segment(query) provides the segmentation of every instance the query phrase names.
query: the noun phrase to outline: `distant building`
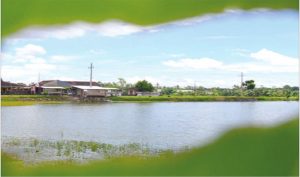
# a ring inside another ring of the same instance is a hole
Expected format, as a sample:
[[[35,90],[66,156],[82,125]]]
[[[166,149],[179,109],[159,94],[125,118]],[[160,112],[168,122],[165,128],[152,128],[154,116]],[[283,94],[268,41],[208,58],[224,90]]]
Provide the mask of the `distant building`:
[[[128,90],[128,95],[131,96],[160,96],[161,94],[161,92],[156,91],[158,92],[140,92],[135,89],[136,88],[131,88],[129,89]]]
[[[134,88],[129,88],[128,91],[127,95],[128,94],[130,96],[137,96],[137,90]]]
[[[72,89],[72,91],[75,96],[84,97],[100,97],[117,96],[121,96],[121,92],[116,88],[108,88],[96,86],[73,86]]]
[[[60,95],[70,95],[82,97],[98,97],[117,96],[121,96],[121,92],[119,89],[115,88],[109,88],[101,87],[100,84],[96,83],[97,82],[92,82],[92,86],[90,86],[90,82],[88,81],[70,81],[50,80],[46,80],[48,81],[43,81],[39,82],[39,84],[32,86],[32,90],[35,94],[39,94]]]
[[[194,92],[196,90],[186,89],[179,89],[175,91],[178,92],[184,92],[182,93]]]
[[[1,93],[2,95],[11,94],[31,94],[31,87],[26,86],[25,84],[19,83],[14,83],[3,81],[1,78]]]
[[[68,92],[68,90],[72,85],[65,81],[55,80],[51,81],[45,83],[41,86],[39,87],[42,88],[42,93],[48,94],[51,95],[60,95],[67,94]]]
[[[135,96],[159,96],[162,94],[159,92],[137,92],[137,95]]]

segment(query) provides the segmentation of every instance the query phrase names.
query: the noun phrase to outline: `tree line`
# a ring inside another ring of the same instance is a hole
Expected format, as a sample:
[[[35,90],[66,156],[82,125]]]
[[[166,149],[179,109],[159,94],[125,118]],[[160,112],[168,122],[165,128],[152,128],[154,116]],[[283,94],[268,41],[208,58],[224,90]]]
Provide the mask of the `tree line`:
[[[99,83],[105,87],[111,87],[118,88],[123,91],[123,95],[127,95],[128,90],[133,88],[141,92],[152,92],[154,91],[159,92],[163,95],[192,96],[190,95],[199,96],[257,96],[284,97],[290,98],[289,97],[299,97],[299,86],[292,86],[286,85],[280,88],[276,87],[268,88],[270,87],[256,87],[255,80],[247,80],[243,82],[241,86],[234,85],[233,88],[221,88],[219,87],[207,88],[200,86],[188,86],[184,87],[176,86],[172,87],[160,86],[158,83],[155,87],[149,82],[145,80],[138,81],[134,84],[127,83],[125,79],[119,78],[117,82]]]

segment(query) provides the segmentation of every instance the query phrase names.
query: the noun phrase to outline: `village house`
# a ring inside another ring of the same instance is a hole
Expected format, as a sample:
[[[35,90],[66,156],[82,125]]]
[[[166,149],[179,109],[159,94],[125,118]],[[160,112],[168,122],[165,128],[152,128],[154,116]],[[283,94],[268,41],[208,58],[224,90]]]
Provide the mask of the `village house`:
[[[26,84],[18,83],[14,83],[3,81],[1,78],[1,93],[2,95],[11,94],[31,94],[31,87],[24,85]]]
[[[42,81],[37,84],[32,86],[32,93],[35,94],[39,94],[60,95],[66,95],[66,94],[70,95],[72,94],[71,90],[72,86],[79,85],[84,85],[86,86],[90,84],[90,82],[82,81],[69,81],[51,80],[44,80],[46,81]],[[94,82],[91,84],[94,86],[100,86],[98,83]]]
[[[128,91],[128,96],[160,96],[161,94],[161,92],[160,91],[152,92],[140,92],[138,91],[134,88],[129,88]]]
[[[128,96],[137,96],[137,92],[135,88],[129,88],[128,91],[127,95],[128,93]]]
[[[81,81],[70,81],[50,80],[46,80],[48,81],[43,81],[39,82],[39,84],[32,86],[32,92],[34,92],[34,94],[38,94],[59,95],[67,95],[83,97],[100,97],[117,96],[121,96],[121,92],[119,89],[115,88],[109,88],[101,87],[99,83],[95,82]]]
[[[42,93],[50,95],[61,95],[66,94],[68,93],[68,89],[72,86],[67,82],[65,81],[56,80],[51,81],[47,82],[41,86],[40,87],[42,91]]]
[[[72,92],[73,92],[75,96],[84,97],[100,97],[117,96],[121,96],[121,92],[116,88],[108,88],[97,86],[73,86],[72,88]]]
[[[159,92],[137,92],[137,96],[159,96],[162,94]]]

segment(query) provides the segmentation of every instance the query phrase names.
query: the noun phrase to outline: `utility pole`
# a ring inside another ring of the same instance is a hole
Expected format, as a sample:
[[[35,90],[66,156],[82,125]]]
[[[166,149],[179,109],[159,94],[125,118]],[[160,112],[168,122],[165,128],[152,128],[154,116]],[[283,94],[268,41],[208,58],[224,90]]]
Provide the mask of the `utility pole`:
[[[93,68],[93,64],[92,62],[89,68],[90,70],[90,87],[92,87],[92,71],[94,67]]]
[[[241,96],[243,96],[243,76],[244,78],[243,72],[241,72]]]
[[[40,80],[40,71],[38,74],[38,79],[37,86],[39,86]]]
[[[194,81],[194,94],[196,97],[196,81]]]

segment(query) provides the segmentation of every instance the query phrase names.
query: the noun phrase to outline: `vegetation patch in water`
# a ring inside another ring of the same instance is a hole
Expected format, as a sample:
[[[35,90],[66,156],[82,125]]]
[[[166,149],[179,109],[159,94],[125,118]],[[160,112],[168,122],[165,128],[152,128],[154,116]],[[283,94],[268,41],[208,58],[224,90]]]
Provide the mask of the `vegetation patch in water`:
[[[85,162],[89,160],[102,159],[108,159],[113,157],[132,156],[132,155],[137,156],[145,157],[158,154],[163,151],[159,150],[155,150],[148,147],[136,143],[119,145],[113,145],[104,143],[92,142],[79,141],[69,140],[71,141],[63,140],[56,141],[44,140],[33,139],[31,138],[27,139],[11,138],[4,137],[2,143],[2,150],[7,153],[14,154],[21,159],[30,164],[35,163],[46,161],[59,160],[66,160],[78,162]]]

